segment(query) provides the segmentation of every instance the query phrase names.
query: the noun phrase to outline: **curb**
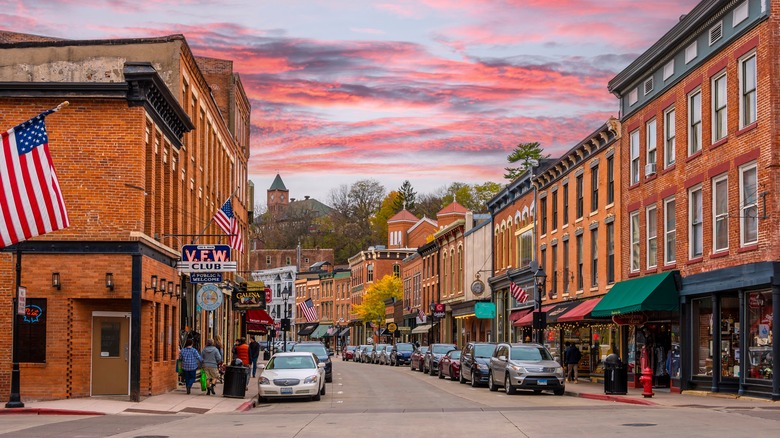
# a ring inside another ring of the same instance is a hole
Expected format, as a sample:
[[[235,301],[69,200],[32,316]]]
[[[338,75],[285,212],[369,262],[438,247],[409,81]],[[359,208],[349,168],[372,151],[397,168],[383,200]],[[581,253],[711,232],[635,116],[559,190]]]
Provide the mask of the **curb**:
[[[105,415],[105,413],[93,411],[73,410],[46,408],[5,408],[0,410],[0,415],[64,415],[87,416],[98,416]]]
[[[611,401],[615,402],[639,405],[650,406],[658,406],[659,404],[648,400],[638,399],[614,395],[613,395],[582,393],[571,392],[567,391],[566,394],[571,396],[589,399],[605,401]]]
[[[234,410],[236,411],[241,412],[246,412],[250,410],[254,407],[254,400],[250,400],[243,403],[238,407]]]

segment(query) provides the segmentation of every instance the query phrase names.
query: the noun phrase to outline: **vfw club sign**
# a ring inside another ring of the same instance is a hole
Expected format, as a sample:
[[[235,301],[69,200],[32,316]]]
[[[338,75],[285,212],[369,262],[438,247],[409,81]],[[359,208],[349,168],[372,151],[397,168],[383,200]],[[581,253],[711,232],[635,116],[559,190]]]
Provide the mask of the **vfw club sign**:
[[[237,268],[237,262],[230,260],[231,250],[228,245],[184,245],[182,249],[181,260],[177,264],[177,268],[183,273],[218,272],[236,272]]]

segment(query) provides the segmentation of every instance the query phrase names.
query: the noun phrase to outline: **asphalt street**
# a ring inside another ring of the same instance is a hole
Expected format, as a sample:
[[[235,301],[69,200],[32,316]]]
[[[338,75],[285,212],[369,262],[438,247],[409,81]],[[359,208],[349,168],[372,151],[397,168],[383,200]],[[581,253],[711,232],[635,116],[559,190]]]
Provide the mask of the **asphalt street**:
[[[699,404],[679,406],[645,406],[548,394],[520,393],[510,396],[410,371],[408,367],[393,367],[343,362],[337,359],[334,364],[334,379],[321,401],[287,401],[264,403],[249,411],[204,415],[179,413],[172,415],[119,414],[96,417],[59,417],[5,416],[0,427],[5,436],[22,437],[243,437],[252,436],[275,437],[368,437],[393,436],[417,437],[426,436],[470,437],[483,436],[514,437],[772,437],[780,436],[780,405],[768,403],[764,409],[738,409]]]

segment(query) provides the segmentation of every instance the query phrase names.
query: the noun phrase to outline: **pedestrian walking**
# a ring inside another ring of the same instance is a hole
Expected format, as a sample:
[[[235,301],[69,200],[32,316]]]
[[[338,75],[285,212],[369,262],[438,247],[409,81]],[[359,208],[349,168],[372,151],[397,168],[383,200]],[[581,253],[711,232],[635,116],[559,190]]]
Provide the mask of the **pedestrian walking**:
[[[246,339],[242,337],[238,339],[236,344],[233,349],[234,363],[236,359],[240,360],[244,368],[247,375],[247,383],[246,390],[248,390],[248,376],[250,372],[250,368],[249,366],[250,362],[249,347],[246,343]]]
[[[576,384],[578,383],[578,365],[582,357],[582,353],[576,345],[575,343],[571,343],[566,349],[564,353],[564,360],[567,369],[566,374],[567,380]]]
[[[219,383],[223,383],[223,377],[225,369],[225,354],[222,339],[220,335],[215,335],[214,340],[214,345],[219,351],[220,355],[222,358],[222,362],[219,366]]]
[[[250,338],[249,349],[249,353],[252,366],[252,377],[255,378],[256,376],[257,364],[260,354],[261,350],[261,346],[256,340],[255,336],[251,334]]]
[[[221,353],[216,347],[213,339],[207,339],[206,346],[201,353],[203,364],[203,369],[206,374],[208,379],[207,384],[207,395],[215,394],[215,386],[220,377],[219,370],[219,366],[223,360]]]
[[[187,395],[191,393],[191,388],[196,378],[196,372],[203,361],[201,356],[197,350],[192,347],[193,343],[193,339],[187,339],[185,343],[185,348],[182,349],[179,355],[179,359],[181,359]]]

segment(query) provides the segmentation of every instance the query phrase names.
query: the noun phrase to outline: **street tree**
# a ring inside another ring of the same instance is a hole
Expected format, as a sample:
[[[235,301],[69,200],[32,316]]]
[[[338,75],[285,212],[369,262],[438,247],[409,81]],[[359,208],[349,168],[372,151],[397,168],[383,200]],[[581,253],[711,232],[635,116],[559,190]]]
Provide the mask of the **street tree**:
[[[353,310],[363,322],[371,322],[375,321],[381,324],[385,322],[385,300],[392,298],[399,300],[403,299],[403,284],[400,278],[390,275],[385,275],[383,278],[375,282],[368,287],[363,297],[362,303],[353,306]]]
[[[539,142],[529,142],[527,143],[519,143],[507,157],[509,163],[519,163],[519,167],[507,167],[504,169],[508,172],[503,177],[511,182],[519,176],[529,168],[535,166],[544,158],[548,158],[549,154],[545,155]]]

